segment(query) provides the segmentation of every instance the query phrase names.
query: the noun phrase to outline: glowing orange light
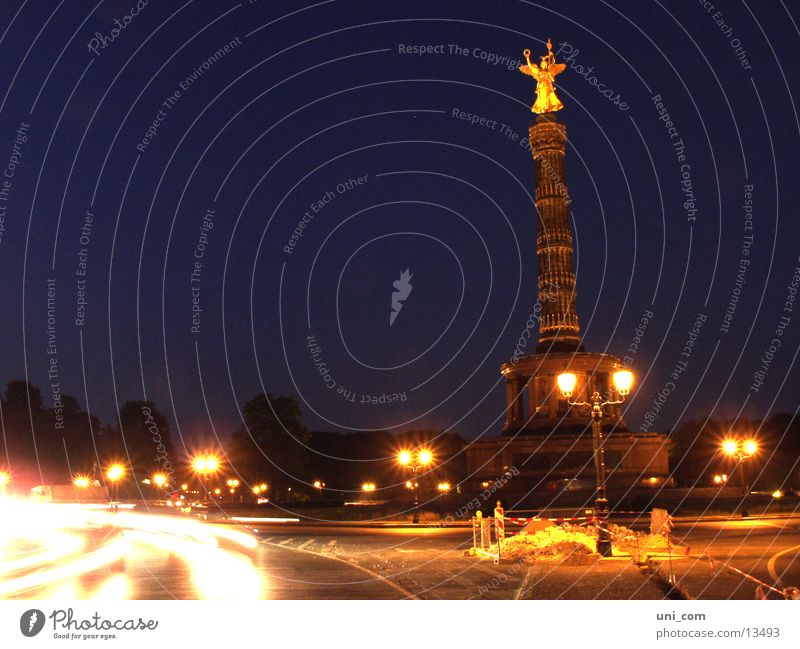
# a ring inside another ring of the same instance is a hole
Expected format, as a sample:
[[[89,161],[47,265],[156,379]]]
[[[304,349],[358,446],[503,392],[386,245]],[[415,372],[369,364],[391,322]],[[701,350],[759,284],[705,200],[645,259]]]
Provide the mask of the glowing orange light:
[[[107,478],[112,482],[115,482],[123,478],[125,474],[125,469],[121,464],[117,464],[110,466],[106,473]]]
[[[433,461],[433,456],[430,450],[424,449],[420,451],[418,456],[419,462],[423,467],[429,464]]]
[[[219,459],[213,455],[208,454],[206,455],[200,455],[193,458],[192,462],[192,466],[196,473],[207,474],[215,472],[219,469],[220,463]]]
[[[744,452],[748,455],[752,455],[756,454],[758,450],[758,446],[756,441],[752,439],[744,441]]]
[[[73,480],[73,485],[77,488],[88,488],[90,484],[90,481],[88,477],[81,475],[76,475]]]
[[[565,372],[557,376],[557,384],[564,398],[568,398],[572,397],[577,381],[577,376],[573,373],[569,372]]]
[[[398,454],[397,459],[399,463],[403,466],[410,464],[412,458],[411,453],[407,450],[403,450]]]
[[[160,488],[166,485],[168,481],[168,479],[166,475],[162,473],[157,473],[152,476],[152,480],[153,484]]]
[[[613,377],[613,381],[618,393],[622,396],[629,394],[633,381],[633,373],[627,370],[621,370],[614,373]]]
[[[722,449],[725,454],[729,456],[733,456],[737,453],[738,449],[738,445],[736,441],[731,439],[726,439],[722,445]]]

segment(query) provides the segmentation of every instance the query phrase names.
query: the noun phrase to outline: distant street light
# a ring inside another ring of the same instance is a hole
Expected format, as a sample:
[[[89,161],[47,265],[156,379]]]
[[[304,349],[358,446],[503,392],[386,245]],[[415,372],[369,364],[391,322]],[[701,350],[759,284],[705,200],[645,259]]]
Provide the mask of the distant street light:
[[[438,491],[445,493],[450,491],[451,487],[450,483],[446,482],[440,482],[437,486]]]
[[[125,468],[119,464],[114,464],[107,469],[106,474],[107,479],[111,482],[111,486],[112,500],[115,504],[113,509],[116,509],[116,503],[118,500],[119,481],[125,476]]]
[[[608,528],[608,502],[606,492],[606,474],[602,419],[604,415],[604,407],[621,404],[629,393],[633,383],[633,374],[627,370],[619,370],[613,374],[613,382],[620,399],[616,400],[603,399],[598,391],[594,391],[589,402],[571,400],[577,384],[577,376],[570,372],[564,372],[557,377],[557,384],[563,397],[570,406],[591,407],[591,421],[592,425],[594,460],[596,472],[596,490],[595,501],[598,536],[597,537],[597,552],[603,556],[610,556],[612,552],[611,540]]]
[[[325,483],[319,480],[315,480],[313,484],[314,488],[317,489],[319,498],[321,499],[322,497],[322,491],[325,486]]]
[[[5,494],[6,491],[11,481],[11,477],[9,473],[3,470],[0,474],[0,494]]]
[[[204,489],[206,502],[208,501],[209,497],[208,480],[210,475],[217,472],[220,467],[220,462],[218,458],[211,454],[203,454],[194,457],[192,460],[192,468],[200,477]]]
[[[156,473],[151,477],[152,482],[156,487],[161,488],[167,485],[168,481],[167,475],[163,473]]]
[[[362,492],[366,493],[366,497],[369,501],[370,494],[376,491],[376,485],[372,482],[366,482],[362,484]]]
[[[88,477],[81,475],[76,475],[73,479],[73,484],[75,488],[81,489],[85,489],[89,487],[90,481]]]
[[[739,470],[739,476],[742,493],[742,517],[748,517],[747,506],[747,500],[750,490],[747,484],[746,473],[746,462],[758,452],[758,443],[753,439],[747,439],[743,441],[732,438],[728,438],[722,442],[722,450],[724,454],[736,461],[733,471]]]
[[[418,451],[415,458],[413,454],[410,450],[401,450],[397,456],[397,461],[401,466],[411,470],[414,476],[413,483],[414,509],[413,512],[413,523],[419,523],[419,486],[416,477],[417,473],[433,462],[433,455],[430,450],[423,448]]]

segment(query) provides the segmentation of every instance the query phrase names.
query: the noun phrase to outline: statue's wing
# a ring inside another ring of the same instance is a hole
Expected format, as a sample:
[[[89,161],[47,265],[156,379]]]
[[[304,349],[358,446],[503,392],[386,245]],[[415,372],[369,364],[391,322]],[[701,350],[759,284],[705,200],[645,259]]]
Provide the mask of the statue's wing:
[[[551,76],[555,77],[566,69],[566,65],[562,63],[556,63],[558,64],[553,64],[549,66],[549,70],[551,74]]]
[[[538,67],[534,64],[530,65],[526,64],[519,66],[519,70],[525,74],[533,77],[538,80],[540,71]]]

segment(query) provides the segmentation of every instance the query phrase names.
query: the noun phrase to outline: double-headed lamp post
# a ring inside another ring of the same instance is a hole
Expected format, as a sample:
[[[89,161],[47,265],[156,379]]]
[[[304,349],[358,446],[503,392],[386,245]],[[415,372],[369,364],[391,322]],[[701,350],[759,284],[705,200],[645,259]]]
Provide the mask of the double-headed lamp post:
[[[605,407],[623,403],[625,397],[630,391],[633,381],[633,376],[631,372],[626,370],[619,370],[613,374],[613,382],[617,392],[621,398],[617,400],[604,399],[599,392],[594,391],[589,402],[571,400],[577,383],[577,376],[570,372],[564,372],[557,377],[557,383],[562,395],[571,406],[586,407],[591,407],[591,416],[596,483],[595,502],[598,535],[597,540],[597,552],[602,556],[610,556],[612,551],[611,540],[608,528],[608,501],[606,493],[606,473],[602,426],[602,421]]]
[[[749,490],[746,479],[745,462],[752,457],[758,452],[758,445],[755,440],[749,439],[742,441],[731,438],[723,440],[722,447],[722,451],[729,457],[736,460],[734,471],[738,469],[742,494],[742,516],[747,518],[748,514],[746,507],[746,503]]]
[[[413,523],[419,523],[419,484],[417,478],[417,473],[421,470],[429,465],[433,462],[433,455],[430,450],[423,448],[415,454],[408,450],[403,450],[398,453],[397,458],[398,463],[403,467],[410,469],[414,475],[412,483],[414,500]]]
[[[208,479],[211,474],[217,472],[221,466],[219,460],[216,456],[209,454],[195,456],[192,460],[192,467],[195,472],[200,475],[204,490],[206,503],[210,497],[208,485]]]

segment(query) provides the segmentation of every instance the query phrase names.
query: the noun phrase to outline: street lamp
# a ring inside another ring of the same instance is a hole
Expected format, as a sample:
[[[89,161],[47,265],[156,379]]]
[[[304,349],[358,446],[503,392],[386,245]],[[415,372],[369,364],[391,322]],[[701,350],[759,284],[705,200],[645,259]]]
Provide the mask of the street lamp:
[[[362,484],[362,492],[364,492],[366,499],[369,501],[371,493],[375,492],[376,488],[375,483],[371,482],[366,482]]]
[[[257,496],[261,496],[259,495],[267,491],[268,487],[266,483],[262,483],[260,484],[254,485],[252,488],[252,493]]]
[[[322,497],[322,490],[325,486],[325,483],[319,480],[315,480],[313,484],[314,488],[318,489],[318,495],[321,500]]]
[[[411,451],[407,450],[401,450],[397,456],[397,461],[401,466],[411,470],[414,476],[413,483],[414,506],[413,517],[413,524],[419,523],[419,485],[416,476],[418,472],[433,462],[433,457],[432,452],[428,449],[423,448],[418,451],[415,457]]]
[[[118,487],[119,481],[125,476],[125,468],[119,464],[114,464],[107,469],[106,476],[111,483],[112,487],[112,499],[115,503],[114,508],[116,511],[116,503],[118,500]]]
[[[745,462],[752,457],[758,452],[758,443],[753,439],[748,439],[743,441],[732,438],[726,438],[722,444],[722,450],[724,454],[736,461],[733,471],[739,470],[740,483],[742,492],[742,516],[747,518],[748,514],[746,507],[749,490],[746,479],[746,467]]]
[[[90,481],[88,477],[81,475],[76,475],[73,479],[73,484],[75,488],[81,489],[85,489],[89,487]]]
[[[205,494],[206,502],[208,502],[209,496],[208,484],[207,484],[209,476],[217,471],[220,465],[219,459],[216,456],[209,454],[195,456],[192,460],[192,467],[195,472],[200,475]]]
[[[570,372],[564,372],[557,377],[557,384],[563,396],[571,406],[591,407],[591,417],[594,459],[596,476],[596,489],[595,498],[597,535],[597,552],[602,556],[610,556],[612,552],[611,540],[608,528],[608,502],[606,492],[606,473],[602,421],[605,407],[623,403],[625,396],[629,393],[633,383],[633,374],[627,370],[619,370],[613,374],[613,382],[620,399],[616,400],[604,399],[597,390],[593,392],[590,402],[580,401],[571,401],[577,382],[577,376]]]

